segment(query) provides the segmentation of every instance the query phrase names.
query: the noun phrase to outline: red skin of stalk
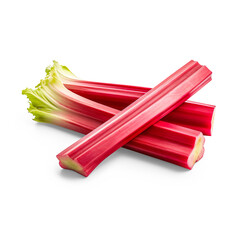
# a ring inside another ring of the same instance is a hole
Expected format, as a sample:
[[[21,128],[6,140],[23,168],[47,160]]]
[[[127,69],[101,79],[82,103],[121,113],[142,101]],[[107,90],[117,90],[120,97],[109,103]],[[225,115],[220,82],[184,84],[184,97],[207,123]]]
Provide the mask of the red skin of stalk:
[[[108,156],[152,125],[158,121],[180,105],[211,80],[211,71],[192,60],[173,74],[122,111],[81,139],[56,156],[61,161],[66,159],[70,159],[76,163],[80,168],[79,173],[85,176],[87,176]]]
[[[117,109],[122,110],[132,103],[151,89],[149,88],[134,86],[116,84],[96,82],[87,81],[79,80],[72,79],[72,81],[66,82],[64,84],[66,88],[79,95],[92,100],[113,108]],[[187,101],[171,112],[161,120],[167,122],[172,123],[189,128],[200,131],[205,135],[212,136],[212,128],[215,105],[204,104],[190,101]]]
[[[192,169],[195,160],[191,156],[199,139],[202,141],[202,146],[203,146],[204,140],[202,133],[194,130],[185,128],[180,126],[165,122],[164,122],[160,130],[156,128],[157,132],[152,129],[153,134],[141,134],[128,143],[124,146],[125,148],[139,152],[180,166],[188,169]],[[90,132],[102,124],[102,122],[96,120],[82,115],[77,115],[73,113],[69,112],[58,111],[55,115],[55,120],[49,122],[60,126],[66,128],[85,134]],[[203,147],[201,149],[201,153],[198,154],[196,161],[200,160],[203,155]],[[64,167],[60,162],[60,166]]]

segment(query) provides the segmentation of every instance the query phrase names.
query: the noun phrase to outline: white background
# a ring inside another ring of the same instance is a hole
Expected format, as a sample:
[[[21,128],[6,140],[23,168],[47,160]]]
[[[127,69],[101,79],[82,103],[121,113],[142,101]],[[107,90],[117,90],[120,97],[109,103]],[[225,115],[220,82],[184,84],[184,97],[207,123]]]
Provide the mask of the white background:
[[[1,123],[0,210],[0,239],[35,239],[92,239],[185,239],[240,239],[240,198],[239,194],[240,174],[239,140],[240,128],[239,104],[240,100],[240,26],[239,1],[230,0],[172,1],[89,1],[23,1],[1,1],[0,13],[1,35],[0,39]],[[45,124],[39,124],[31,120],[32,116],[26,112],[28,105],[26,97],[21,95],[21,90],[27,87],[34,87],[44,75],[44,69],[54,59],[69,67],[81,79],[147,86],[152,87],[193,58],[213,70],[213,80],[191,99],[217,105],[216,118],[213,136],[206,138],[206,152],[202,160],[190,171],[165,162],[123,149],[119,150],[107,159],[86,179],[75,172],[60,169],[55,155],[77,140],[82,135]]]

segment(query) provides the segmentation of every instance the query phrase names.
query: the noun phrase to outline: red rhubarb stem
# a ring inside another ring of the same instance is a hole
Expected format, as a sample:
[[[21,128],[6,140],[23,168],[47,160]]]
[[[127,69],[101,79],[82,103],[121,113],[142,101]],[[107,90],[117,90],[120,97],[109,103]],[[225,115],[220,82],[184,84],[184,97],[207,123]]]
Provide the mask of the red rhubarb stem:
[[[200,132],[169,123],[163,122],[161,129],[155,132],[152,127],[153,134],[149,132],[147,133],[143,133],[136,137],[125,145],[124,147],[131,150],[175,164],[188,169],[192,169],[194,163],[202,158],[203,152],[204,137],[201,132]],[[36,121],[54,124],[86,135],[96,128],[100,126],[103,122],[78,114],[74,113],[70,111],[54,110],[50,113],[42,112],[44,110],[40,110],[33,108],[29,110],[35,117]]]
[[[211,80],[211,71],[194,61],[191,61],[185,65],[165,80],[149,91],[129,106],[117,114],[109,120],[75,143],[62,152],[57,156],[60,162],[60,165],[74,170],[87,177],[96,167],[100,163],[109,155],[128,142],[172,111],[179,106],[201,88]]]
[[[73,78],[68,78],[64,83],[65,87],[77,94],[84,97],[108,106],[117,109],[122,110],[150,90],[152,88],[116,84],[97,82],[86,81],[80,80]],[[205,135],[212,136],[212,130],[214,114],[215,106],[207,104],[199,103],[191,101],[187,101],[185,102],[162,119],[162,121],[172,123],[189,128],[200,131]]]

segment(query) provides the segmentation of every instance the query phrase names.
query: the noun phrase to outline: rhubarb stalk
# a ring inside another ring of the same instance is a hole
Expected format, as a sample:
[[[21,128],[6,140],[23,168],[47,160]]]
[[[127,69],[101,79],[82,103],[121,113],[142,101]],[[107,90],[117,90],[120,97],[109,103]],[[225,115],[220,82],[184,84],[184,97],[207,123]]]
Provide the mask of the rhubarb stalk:
[[[194,61],[190,61],[176,72],[149,91],[142,96],[123,110],[81,139],[57,155],[58,158],[62,167],[74,170],[85,176],[87,176],[108,156],[131,140],[165,116],[179,106],[201,88],[211,80],[211,72],[210,70]]]
[[[118,84],[105,83],[99,82],[80,80],[65,66],[61,66],[56,62],[56,66],[60,74],[65,87],[75,93],[79,95],[92,100],[103,104],[116,109],[122,110],[150,90],[151,88]],[[206,104],[189,101],[185,102],[162,119],[162,121],[173,123],[182,126],[196,130],[201,131],[205,135],[211,136],[212,132],[213,121],[214,115],[215,106],[213,105]]]
[[[204,138],[201,132],[179,126],[171,123],[163,122],[163,124],[160,132],[149,133],[141,134],[126,144],[124,147],[131,150],[153,157],[175,164],[188,169],[192,169],[194,163],[202,157],[204,149],[203,147],[204,143]],[[102,122],[96,120],[70,111],[64,111],[60,109],[38,108],[31,104],[31,105],[27,110],[35,116],[34,121],[48,123],[60,126],[83,134],[87,134],[102,124]],[[64,164],[62,168],[66,168]]]

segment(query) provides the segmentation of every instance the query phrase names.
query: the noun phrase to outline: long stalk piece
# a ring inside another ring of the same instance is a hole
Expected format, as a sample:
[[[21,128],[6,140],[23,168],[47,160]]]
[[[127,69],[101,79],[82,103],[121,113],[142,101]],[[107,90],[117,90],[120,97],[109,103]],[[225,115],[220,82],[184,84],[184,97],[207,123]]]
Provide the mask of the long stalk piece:
[[[62,152],[57,156],[62,167],[74,170],[87,177],[96,167],[104,159],[119,148],[124,145],[145,130],[165,116],[179,106],[197,91],[211,80],[211,71],[194,61],[191,61],[185,65],[165,80],[149,91],[133,103],[87,135],[72,145]]]
[[[79,95],[92,100],[113,108],[117,109],[122,110],[132,103],[140,97],[149,91],[151,88],[117,84],[87,81],[77,79],[74,75],[64,79],[64,84],[66,88],[75,93]],[[186,101],[162,119],[162,121],[172,123],[189,128],[200,131],[205,135],[212,136],[212,131],[215,107],[214,105],[199,103],[191,101]]]
[[[155,128],[156,131],[152,130],[148,132],[143,133],[136,137],[125,145],[123,146],[126,148],[153,157],[175,164],[188,169],[192,169],[194,163],[202,158],[204,150],[204,137],[201,132],[190,129],[166,122],[162,122],[162,125],[160,129]],[[101,125],[103,122],[86,116],[69,111],[64,111],[60,109],[49,110],[43,109],[39,109],[36,107],[32,106],[27,110],[35,116],[35,121],[53,124],[84,134],[88,134],[93,130]]]

